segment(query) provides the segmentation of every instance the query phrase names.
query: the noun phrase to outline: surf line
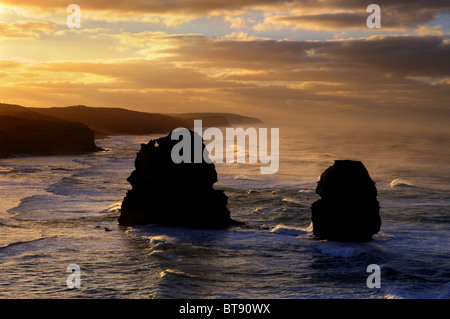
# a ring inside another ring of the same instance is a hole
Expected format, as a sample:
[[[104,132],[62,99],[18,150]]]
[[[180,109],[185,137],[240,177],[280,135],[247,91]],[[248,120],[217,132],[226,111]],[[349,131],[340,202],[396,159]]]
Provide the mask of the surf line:
[[[194,141],[191,141],[191,134],[189,130],[185,128],[178,128],[172,131],[171,135],[171,139],[180,141],[172,148],[171,155],[172,161],[177,164],[182,163],[191,163],[192,159],[191,152],[193,148],[193,159],[195,163],[207,162],[224,163],[224,147],[226,155],[225,158],[226,163],[248,163],[256,163],[269,164],[260,168],[261,174],[275,174],[279,168],[279,128],[270,128],[270,155],[268,152],[268,128],[257,128],[250,127],[244,130],[243,128],[225,128],[225,144],[223,133],[221,129],[213,127],[209,127],[203,131],[202,120],[194,120],[194,132],[193,137]],[[203,141],[210,141],[202,152],[202,145]],[[249,142],[247,150],[247,138]]]

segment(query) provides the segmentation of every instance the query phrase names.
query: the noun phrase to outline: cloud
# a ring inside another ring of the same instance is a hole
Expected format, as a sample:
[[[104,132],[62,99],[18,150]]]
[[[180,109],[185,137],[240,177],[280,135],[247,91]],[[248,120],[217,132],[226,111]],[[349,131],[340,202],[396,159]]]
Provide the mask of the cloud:
[[[78,28],[73,28],[71,29],[66,29],[57,31],[52,34],[55,36],[65,36],[68,34],[79,34],[77,35],[84,34],[103,34],[108,32],[111,30],[108,28],[84,28],[76,29]]]
[[[236,41],[236,39],[220,38],[213,38],[201,35],[170,35],[156,34],[155,36],[167,45],[160,52],[169,54],[171,60],[185,63],[200,68],[220,69],[222,68],[256,70],[272,70],[283,69],[292,70],[316,67],[321,68],[356,70],[363,68],[365,73],[375,73],[387,76],[422,76],[437,77],[450,75],[450,43],[437,36],[420,36],[416,35],[394,36],[373,36],[368,38],[320,41],[259,40]],[[151,41],[154,35],[148,33],[146,41]]]
[[[77,4],[83,9],[101,11],[125,11],[146,13],[195,14],[205,14],[219,10],[228,10],[232,11],[255,6],[268,5],[272,5],[275,3],[293,2],[294,1],[266,0],[248,0],[244,2],[239,0],[218,0],[214,1],[192,0],[167,1],[153,0],[118,1],[98,0],[77,0]],[[44,0],[38,3],[33,0],[2,0],[1,3],[13,6],[40,7],[55,9],[65,9],[64,5],[58,0]]]
[[[253,36],[249,36],[249,34],[242,31],[238,32],[235,32],[220,38],[224,40],[245,41],[249,41],[264,40],[270,40],[270,38],[261,37]]]
[[[88,74],[94,74],[102,77],[111,79],[111,82],[115,84],[114,88],[141,89],[149,88],[154,89],[171,89],[208,88],[216,88],[220,86],[220,82],[212,83],[205,74],[193,69],[175,66],[173,63],[167,63],[143,59],[116,59],[108,61],[86,62],[68,61],[41,63],[31,68],[32,71],[39,71],[57,73],[78,74],[81,76]]]
[[[370,117],[374,114],[378,116],[389,116],[392,112],[412,114],[417,117],[431,117],[435,114],[444,114],[450,104],[450,61],[450,43],[437,36],[375,36],[367,38],[320,41],[301,41],[253,39],[239,33],[232,37],[212,37],[196,34],[170,34],[161,32],[111,34],[112,39],[126,45],[134,45],[130,55],[135,57],[135,52],[149,52],[161,54],[154,59],[142,57],[77,61],[35,62],[15,60],[0,60],[0,66],[5,65],[11,72],[0,90],[0,96],[11,97],[10,102],[42,105],[42,101],[55,105],[64,105],[76,103],[103,106],[124,106],[144,109],[150,106],[152,111],[159,112],[202,111],[237,111],[272,119],[276,117],[295,120],[317,120],[324,114],[343,118],[351,116]],[[28,78],[19,74],[39,74]]]
[[[343,12],[344,13],[324,14],[307,15],[297,16],[282,16],[270,17],[266,19],[265,23],[274,24],[281,24],[285,27],[291,27],[295,29],[313,29],[320,30],[324,29],[328,30],[341,29],[351,29],[358,28],[356,29],[366,28],[366,21],[367,17],[362,14],[355,13]]]
[[[20,67],[22,64],[21,62],[12,60],[10,59],[6,59],[8,60],[0,60],[0,69],[7,69]]]
[[[294,10],[285,14],[278,13],[265,18],[265,20],[254,27],[254,31],[261,31],[286,28],[294,29],[328,30],[326,31],[343,30],[368,30],[366,22],[371,13],[366,12],[367,7],[359,3],[357,6],[348,0],[347,6],[336,7],[335,4],[319,2],[325,6],[308,11],[303,8],[299,10]],[[404,30],[421,27],[424,24],[432,21],[436,19],[440,10],[450,10],[450,5],[442,3],[442,5],[435,7],[414,6],[414,3],[409,3],[401,1],[381,3],[381,28],[384,30]]]
[[[84,28],[77,30],[55,29],[55,24],[47,22],[0,23],[0,39],[32,39],[30,49],[41,36],[36,61],[13,59],[0,60],[2,83],[0,94],[5,102],[26,104],[32,106],[82,104],[101,106],[120,106],[155,112],[224,111],[244,113],[270,120],[277,118],[300,122],[358,118],[369,121],[395,114],[437,119],[448,111],[450,103],[450,41],[443,40],[441,27],[423,25],[434,20],[441,11],[449,9],[448,1],[431,0],[427,6],[417,0],[380,1],[383,28],[394,30],[415,29],[414,34],[398,36],[389,35],[316,41],[279,40],[253,36],[251,27],[260,32],[289,29],[305,29],[335,31],[365,29],[368,13],[364,12],[368,3],[354,0],[290,1],[264,0],[230,1],[119,1],[92,0],[78,2],[82,10]],[[226,29],[214,37],[173,28],[155,28],[154,23],[176,24],[205,15],[216,16],[208,21],[220,21]],[[27,10],[37,6],[54,12],[60,18],[68,15],[60,1],[1,0]],[[62,51],[47,58],[46,47]],[[128,21],[117,26],[99,21],[111,22],[115,19]],[[153,31],[160,29],[175,33]],[[43,33],[53,37],[42,37]]]
[[[375,72],[378,71],[390,76],[394,75],[403,77],[408,76],[420,76],[433,77],[450,76],[450,61],[447,56],[450,56],[450,45],[437,36],[375,36],[367,38],[344,41],[334,41],[334,46],[327,52],[323,50],[321,54],[329,55],[331,61],[338,63],[342,63],[344,61],[357,67],[365,67]]]
[[[331,29],[337,28],[342,29],[363,28],[367,16],[366,7],[373,2],[354,0],[323,0],[319,1],[301,0],[217,0],[213,1],[195,0],[164,1],[158,0],[113,1],[102,0],[78,0],[77,4],[81,7],[82,12],[86,12],[90,18],[112,19],[145,20],[173,25],[188,21],[204,15],[225,15],[225,19],[230,22],[232,28],[240,28],[246,24],[235,12],[258,11],[269,13],[273,16],[264,23],[280,23],[288,27],[298,28]],[[403,29],[417,27],[421,24],[429,22],[437,18],[439,12],[450,11],[450,3],[446,0],[438,0],[428,1],[425,6],[422,0],[400,0],[394,1],[380,0],[376,3],[381,6],[383,27],[391,29]],[[45,9],[61,13],[65,12],[66,5],[57,0],[45,0],[37,2],[33,0],[1,0],[0,3],[13,7],[21,7],[23,12],[28,12],[32,9],[41,12]],[[262,30],[264,22],[255,29]]]
[[[442,37],[443,35],[443,26],[441,25],[432,26],[422,25],[423,26],[419,26],[415,31],[416,34],[422,36],[432,35]]]
[[[230,22],[230,28],[233,29],[241,29],[246,27],[246,24],[243,18],[240,17],[226,16],[224,18],[226,21]]]
[[[0,22],[0,38],[21,39],[27,39],[31,38],[35,39],[40,37],[43,34],[47,34],[52,33],[55,29],[55,25],[51,23],[46,22],[32,21],[26,22],[8,23]]]
[[[269,17],[265,20],[264,24],[280,25],[285,28],[320,30],[326,30],[330,31],[337,30],[348,30],[353,29],[364,30],[368,30],[367,23],[367,18],[371,15],[363,12],[340,12],[338,13],[329,13],[309,15],[309,14],[297,16],[294,15]],[[408,19],[402,19],[402,16],[398,15],[392,16],[390,13],[382,15],[382,30],[403,30],[416,27],[421,23],[431,20],[436,17],[433,15],[422,21],[420,19],[412,20],[408,16],[404,16]]]

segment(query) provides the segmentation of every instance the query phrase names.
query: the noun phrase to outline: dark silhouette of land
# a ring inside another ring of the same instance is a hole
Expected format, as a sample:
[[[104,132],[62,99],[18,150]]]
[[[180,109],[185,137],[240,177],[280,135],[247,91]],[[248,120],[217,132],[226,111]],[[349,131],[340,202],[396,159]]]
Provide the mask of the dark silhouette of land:
[[[357,241],[361,242],[370,241],[373,235],[379,232],[381,224],[381,220],[379,212],[380,208],[377,198],[377,191],[376,186],[362,162],[349,160],[336,160],[333,166],[331,166],[322,173],[316,187],[316,193],[322,197],[312,204],[312,213],[313,231],[314,235],[322,239],[342,241]]]
[[[230,212],[227,208],[228,198],[222,190],[217,190],[212,186],[218,181],[214,163],[208,162],[203,158],[201,163],[194,163],[194,141],[191,145],[191,158],[189,163],[182,162],[178,164],[174,163],[171,157],[171,153],[178,140],[172,140],[171,134],[141,145],[141,149],[136,157],[134,170],[127,180],[133,188],[128,191],[122,203],[119,224],[126,226],[153,224],[161,224],[200,228],[215,228],[219,229],[234,225],[239,225],[243,224],[230,218]],[[197,139],[202,145],[202,153],[206,149],[199,134],[189,131],[192,140]]]
[[[260,119],[256,118],[239,115],[231,113],[182,113],[180,114],[171,114],[178,118],[185,119],[192,123],[193,120],[197,119],[201,119],[203,122],[203,126],[216,127],[222,127],[240,125],[247,125],[249,124],[256,125],[264,123]]]
[[[0,157],[6,157],[15,154],[61,154],[96,151],[101,149],[96,147],[94,139],[111,135],[132,135],[165,134],[179,127],[192,128],[195,119],[203,121],[203,127],[226,127],[236,125],[263,123],[258,119],[252,118],[230,113],[202,113],[166,114],[141,112],[118,108],[89,107],[80,105],[65,107],[39,108],[24,107],[19,105],[5,104],[0,104]]]
[[[37,119],[28,119],[19,117],[4,115],[0,115],[0,157],[8,157],[15,154],[65,154],[85,152],[92,152],[102,150],[95,145],[93,132],[87,125],[77,122],[63,121],[51,118],[46,119],[36,116]]]

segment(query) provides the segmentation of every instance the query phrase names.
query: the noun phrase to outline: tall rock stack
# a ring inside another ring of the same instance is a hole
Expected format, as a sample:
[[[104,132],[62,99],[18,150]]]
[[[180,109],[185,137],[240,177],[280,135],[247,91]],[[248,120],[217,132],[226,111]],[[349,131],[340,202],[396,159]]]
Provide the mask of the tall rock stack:
[[[323,239],[341,241],[354,241],[361,242],[370,241],[373,235],[379,232],[381,224],[380,214],[379,216],[380,207],[377,198],[377,190],[375,184],[362,162],[358,161],[344,160],[336,160],[334,164],[323,172],[317,185],[316,192],[321,198],[312,204],[312,214],[313,232],[316,237]]]
[[[133,188],[128,191],[122,203],[121,212],[119,219],[119,224],[128,226],[148,224],[152,223],[157,224],[175,225],[187,227],[206,228],[224,228],[230,225],[237,223],[230,218],[230,213],[226,206],[228,199],[224,192],[213,188],[213,184],[217,182],[217,175],[214,163],[208,163],[202,158],[201,163],[194,163],[194,138],[200,138],[202,147],[202,155],[205,146],[199,135],[189,130],[191,137],[191,163],[174,163],[171,157],[172,148],[180,141],[171,139],[171,133],[167,136],[151,141],[147,144],[142,144],[135,161],[135,169],[127,180]]]

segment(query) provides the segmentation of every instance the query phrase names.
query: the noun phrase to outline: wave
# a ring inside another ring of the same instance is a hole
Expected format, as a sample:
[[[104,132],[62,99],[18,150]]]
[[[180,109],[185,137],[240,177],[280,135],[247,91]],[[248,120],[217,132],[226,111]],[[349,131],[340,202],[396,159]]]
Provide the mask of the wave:
[[[447,299],[446,295],[436,295],[436,291],[427,291],[426,287],[423,287],[419,286],[423,291],[419,291],[419,289],[415,289],[413,290],[404,288],[396,287],[387,287],[384,296],[385,299],[431,299],[429,298],[438,299]]]
[[[406,180],[399,179],[396,179],[392,180],[390,184],[389,184],[391,188],[419,188],[419,187],[410,182]]]
[[[400,296],[395,294],[396,293],[386,293],[384,296],[385,299],[404,299],[404,298]]]
[[[57,236],[50,236],[48,237],[43,237],[27,240],[13,242],[0,247],[0,256],[7,257],[5,256],[11,257],[24,254],[34,254],[38,252],[43,254],[43,250],[50,247],[56,243],[53,240],[57,239]]]
[[[448,284],[447,282],[441,291],[440,290],[441,294],[439,296],[440,299],[450,299],[450,282],[448,282]]]
[[[121,201],[110,205],[105,209],[100,212],[102,213],[111,214],[115,214],[120,213],[121,209],[122,202]]]
[[[174,269],[166,269],[160,273],[160,278],[163,278],[170,275],[173,276],[177,276],[194,278],[197,277],[191,274],[186,273],[182,271]]]
[[[331,153],[321,153],[320,156],[325,157],[335,157],[337,156]]]
[[[383,288],[383,280],[391,283],[385,285],[384,298],[387,299],[449,299],[450,295],[450,282],[448,282],[446,276],[441,278],[434,274],[427,281],[426,277],[419,277],[419,272],[414,273],[410,271],[397,269],[391,265],[381,264],[381,273],[382,279],[381,284]]]
[[[172,260],[178,258],[178,256],[173,255],[166,252],[162,250],[155,250],[149,253],[150,258],[151,257],[156,257],[156,258]]]
[[[281,200],[284,202],[285,202],[298,205],[301,206],[305,206],[303,205],[309,206],[309,204],[305,204],[304,201],[302,201],[296,198],[288,197],[286,197]]]
[[[237,175],[239,176],[235,176],[234,175],[233,180],[244,181],[258,181],[257,179],[248,177],[249,176],[245,176]]]
[[[348,258],[358,256],[366,252],[364,248],[364,244],[356,243],[345,243],[325,241],[320,241],[313,246],[322,253],[330,256],[337,257]]]
[[[148,237],[149,241],[149,243],[152,247],[153,249],[169,248],[173,246],[177,241],[174,237],[172,237],[165,235],[158,235],[156,236],[152,236]]]
[[[40,209],[45,210],[49,207],[48,206],[47,204],[51,201],[51,197],[52,196],[36,194],[38,195],[33,195],[26,197],[20,199],[20,204],[15,207],[9,209],[7,213],[21,213]],[[38,204],[42,205],[41,206],[40,208]]]
[[[281,224],[280,224],[271,229],[270,232],[285,235],[291,236],[295,236],[310,235],[312,231],[312,224],[309,225],[311,226],[305,227],[296,227],[288,226]]]
[[[14,168],[12,167],[11,167],[0,165],[0,174],[7,174],[13,172]]]
[[[29,240],[23,241],[19,241],[11,243],[5,245],[0,247],[0,251],[3,251],[1,250],[12,248],[19,245],[34,243],[45,239],[47,238],[38,238],[36,239]]]
[[[18,205],[7,210],[8,213],[15,214],[17,219],[32,219],[36,220],[55,219],[69,219],[81,217],[86,217],[101,216],[105,214],[110,214],[117,213],[120,209],[118,202],[111,204],[111,201],[108,202],[108,198],[100,198],[96,201],[86,200],[86,197],[71,195],[73,196],[64,196],[47,193],[44,195],[34,195],[22,198]],[[104,207],[108,204],[106,211]]]

